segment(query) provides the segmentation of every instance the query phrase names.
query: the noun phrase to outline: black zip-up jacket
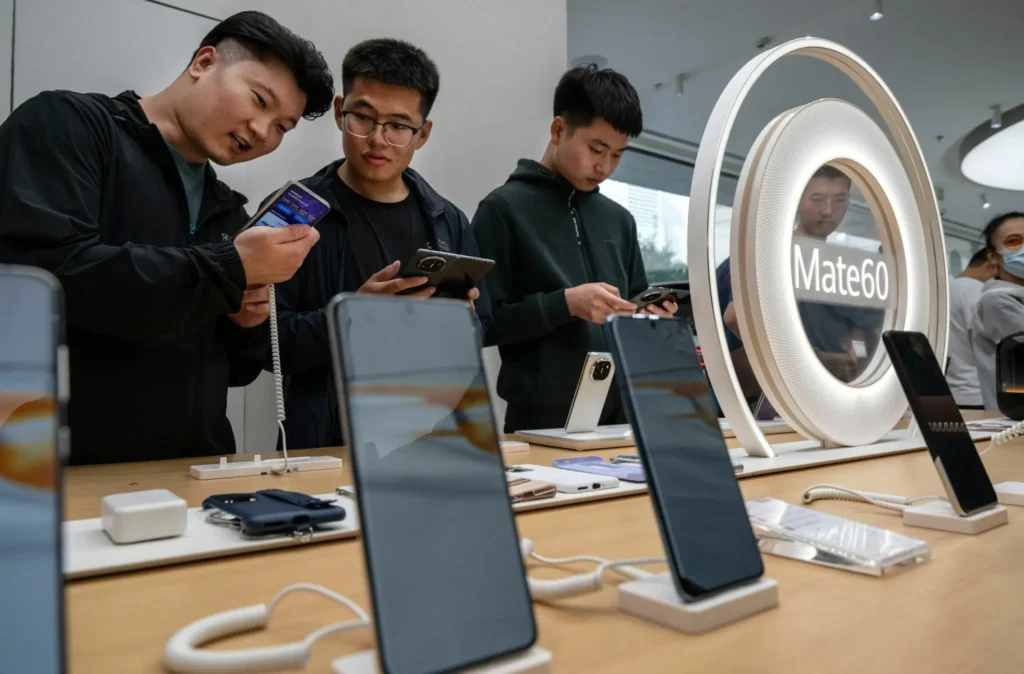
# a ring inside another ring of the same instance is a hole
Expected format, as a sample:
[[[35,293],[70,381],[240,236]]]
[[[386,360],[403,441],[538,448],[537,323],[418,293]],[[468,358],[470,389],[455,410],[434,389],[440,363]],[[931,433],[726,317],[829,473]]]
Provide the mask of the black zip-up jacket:
[[[133,91],[115,97],[57,91],[42,93],[19,106],[0,127],[0,262],[37,266],[52,272],[61,282],[66,297],[67,339],[70,356],[70,394],[71,464],[117,462],[232,453],[235,441],[226,414],[227,387],[248,384],[260,373],[266,328],[242,329],[225,316],[239,310],[247,278],[231,238],[246,221],[245,198],[218,181],[212,168],[207,167],[204,197],[194,237],[190,236],[187,198],[175,162],[157,127],[148,121]],[[255,358],[243,355],[253,347]]]
[[[508,403],[504,432],[542,428],[563,427],[587,352],[608,350],[602,326],[571,317],[564,290],[587,283],[604,282],[617,288],[621,297],[629,299],[648,287],[638,241],[635,220],[625,208],[595,191],[579,193],[568,181],[533,160],[521,159],[508,181],[481,201],[472,223],[483,256],[495,259],[496,265],[485,281],[491,295],[494,316],[487,342],[499,345],[502,363],[497,386],[498,393]],[[617,387],[612,385],[601,418],[601,424],[625,422]]]
[[[287,377],[285,427],[289,448],[315,448],[342,443],[342,433],[333,378],[325,308],[337,293],[358,291],[358,287],[344,287],[346,254],[353,241],[349,236],[345,215],[340,209],[332,184],[338,178],[337,170],[344,160],[338,160],[326,166],[314,175],[300,182],[326,201],[332,209],[317,225],[321,238],[292,279],[276,286],[276,292],[282,371]],[[438,194],[421,175],[410,168],[403,172],[403,178],[422,209],[426,221],[430,247],[437,250],[478,257],[479,251],[466,215],[452,203]],[[354,251],[361,283],[392,262],[378,237],[375,245],[365,245]],[[480,298],[473,304],[484,335],[491,321],[491,309],[486,285],[480,284]],[[271,363],[268,356],[264,366],[270,371]]]

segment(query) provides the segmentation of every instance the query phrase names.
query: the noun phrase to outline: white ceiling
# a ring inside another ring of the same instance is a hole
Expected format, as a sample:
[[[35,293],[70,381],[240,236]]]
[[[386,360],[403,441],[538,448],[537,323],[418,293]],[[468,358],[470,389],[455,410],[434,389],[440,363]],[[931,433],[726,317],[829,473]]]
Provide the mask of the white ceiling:
[[[755,44],[762,37],[771,36],[773,44],[808,35],[834,40],[855,51],[886,81],[909,118],[925,154],[934,183],[945,191],[940,205],[948,219],[979,230],[994,213],[1024,209],[1024,193],[985,188],[967,181],[958,170],[958,141],[989,116],[992,104],[1008,109],[1024,101],[1024,0],[886,0],[884,19],[870,22],[871,0],[568,0],[568,54],[570,61],[578,56],[596,54],[606,57],[609,66],[626,74],[636,87],[644,104],[645,128],[696,143],[722,90],[735,72],[758,51]],[[824,97],[840,97],[874,113],[866,97],[838,71],[815,59],[794,57],[770,70],[753,89],[735,125],[729,151],[744,156],[761,128],[778,114],[801,103]],[[675,95],[675,74],[689,73],[682,98]],[[985,192],[993,208],[982,210],[980,193]]]

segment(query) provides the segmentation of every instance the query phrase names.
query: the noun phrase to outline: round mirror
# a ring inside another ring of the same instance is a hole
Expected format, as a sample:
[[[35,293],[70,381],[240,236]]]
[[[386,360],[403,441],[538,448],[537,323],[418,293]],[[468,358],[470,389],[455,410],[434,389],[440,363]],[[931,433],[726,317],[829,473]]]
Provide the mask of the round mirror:
[[[852,176],[833,164],[825,164],[817,169],[806,185],[800,198],[793,229],[793,271],[794,291],[803,328],[814,352],[830,374],[841,382],[857,385],[868,371],[881,342],[881,333],[890,326],[886,325],[887,311],[894,307],[896,277],[892,272],[891,253],[885,248],[875,212],[865,198]]]

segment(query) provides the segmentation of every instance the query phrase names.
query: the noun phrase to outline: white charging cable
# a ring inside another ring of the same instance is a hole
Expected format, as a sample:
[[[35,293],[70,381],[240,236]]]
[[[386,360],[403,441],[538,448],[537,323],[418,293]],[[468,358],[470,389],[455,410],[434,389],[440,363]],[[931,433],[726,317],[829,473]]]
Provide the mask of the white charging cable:
[[[370,618],[362,608],[347,598],[319,585],[302,583],[286,587],[274,597],[269,606],[262,604],[230,610],[208,616],[190,624],[180,630],[167,642],[164,653],[164,666],[177,674],[220,674],[306,668],[311,648],[316,641],[330,634],[370,626]],[[332,624],[313,632],[301,641],[272,646],[230,651],[213,651],[200,649],[203,644],[228,636],[265,628],[279,602],[296,591],[310,591],[342,604],[356,615],[357,619]]]
[[[802,501],[808,505],[817,500],[839,500],[866,503],[889,510],[902,512],[908,508],[923,502],[939,500],[948,501],[945,496],[938,496],[906,497],[862,491],[829,484],[818,484],[806,489],[802,496]]]
[[[283,467],[276,467],[271,470],[276,474],[289,473],[289,465],[286,434],[283,423],[286,418],[283,379],[281,363],[276,305],[275,285],[269,285],[270,335],[275,395],[276,418],[281,438],[284,461]]]
[[[539,579],[526,577],[531,597],[535,600],[549,600],[580,596],[600,591],[603,586],[603,577],[606,571],[613,570],[633,580],[649,578],[655,574],[634,567],[633,565],[654,564],[664,564],[667,560],[663,557],[640,558],[611,561],[603,558],[591,556],[578,556],[560,559],[543,557],[535,552],[533,542],[529,539],[521,539],[520,546],[524,562],[531,559],[547,565],[556,566],[574,563],[589,562],[598,564],[597,569],[592,572],[561,579]]]

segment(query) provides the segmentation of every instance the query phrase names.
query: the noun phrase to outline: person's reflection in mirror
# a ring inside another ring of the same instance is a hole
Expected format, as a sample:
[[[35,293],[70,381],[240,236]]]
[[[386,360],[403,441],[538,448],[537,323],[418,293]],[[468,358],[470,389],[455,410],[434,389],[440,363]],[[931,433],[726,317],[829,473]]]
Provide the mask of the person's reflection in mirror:
[[[875,309],[800,301],[798,306],[807,336],[823,365],[839,380],[849,382],[858,377],[879,342],[884,312]],[[824,241],[839,228],[848,211],[852,183],[851,178],[835,167],[824,165],[813,174],[800,199],[793,236]],[[731,266],[728,258],[721,263],[716,272],[720,308],[726,328],[726,339],[743,392],[749,403],[756,404],[761,388],[751,367],[741,340],[731,284]]]

